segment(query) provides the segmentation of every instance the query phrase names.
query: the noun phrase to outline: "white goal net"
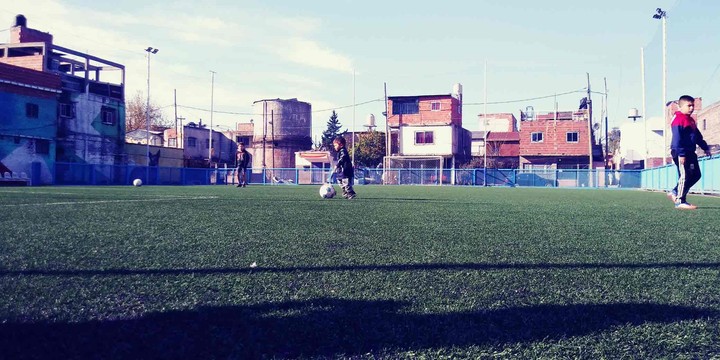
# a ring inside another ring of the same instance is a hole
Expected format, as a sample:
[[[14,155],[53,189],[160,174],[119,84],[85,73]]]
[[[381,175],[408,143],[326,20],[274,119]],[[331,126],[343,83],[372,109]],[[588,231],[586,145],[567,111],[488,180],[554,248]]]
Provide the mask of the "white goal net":
[[[386,156],[383,161],[384,169],[383,180],[384,184],[421,185],[441,185],[445,176],[443,172],[443,157],[439,156]]]

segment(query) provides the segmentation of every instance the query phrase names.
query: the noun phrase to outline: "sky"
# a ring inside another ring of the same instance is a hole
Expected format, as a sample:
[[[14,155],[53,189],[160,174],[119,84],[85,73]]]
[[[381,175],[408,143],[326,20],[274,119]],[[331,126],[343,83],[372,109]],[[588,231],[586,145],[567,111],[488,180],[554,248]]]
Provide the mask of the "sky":
[[[313,136],[317,141],[334,109],[344,130],[362,131],[370,114],[374,114],[379,131],[384,129],[384,83],[389,96],[450,94],[455,83],[463,84],[463,126],[470,130],[481,130],[478,113],[515,113],[530,106],[539,111],[575,110],[587,90],[589,76],[596,123],[606,115],[611,128],[628,121],[629,108],[642,109],[641,47],[645,58],[646,113],[651,118],[662,112],[662,22],[651,17],[659,6],[667,13],[667,99],[673,100],[684,94],[702,97],[706,106],[720,100],[720,48],[716,43],[720,2],[691,0],[618,1],[503,1],[459,0],[449,3],[422,0],[402,1],[307,0],[159,1],[15,0],[0,4],[0,42],[9,42],[9,30],[17,14],[24,14],[30,28],[52,33],[56,45],[91,54],[126,66],[126,99],[139,92],[146,98],[148,73],[147,46],[159,49],[150,59],[150,102],[162,107],[165,118],[174,119],[174,92],[177,92],[177,115],[189,121],[208,123],[212,114],[215,129],[234,128],[236,124],[261,119],[252,102],[262,99],[293,98],[312,104]]]

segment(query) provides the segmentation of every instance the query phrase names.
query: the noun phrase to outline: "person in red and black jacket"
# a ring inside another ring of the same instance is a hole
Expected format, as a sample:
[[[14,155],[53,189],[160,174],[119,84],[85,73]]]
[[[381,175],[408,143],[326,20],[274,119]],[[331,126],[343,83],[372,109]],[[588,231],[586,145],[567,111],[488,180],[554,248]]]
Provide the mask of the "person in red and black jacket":
[[[684,209],[689,210],[696,209],[697,206],[690,204],[686,201],[686,197],[690,189],[701,177],[696,148],[698,145],[703,150],[707,156],[711,155],[708,146],[699,130],[695,121],[691,116],[694,110],[694,97],[687,95],[682,95],[678,101],[679,111],[676,112],[671,125],[672,136],[671,149],[671,154],[678,171],[678,182],[675,188],[667,195],[674,201],[676,209]]]

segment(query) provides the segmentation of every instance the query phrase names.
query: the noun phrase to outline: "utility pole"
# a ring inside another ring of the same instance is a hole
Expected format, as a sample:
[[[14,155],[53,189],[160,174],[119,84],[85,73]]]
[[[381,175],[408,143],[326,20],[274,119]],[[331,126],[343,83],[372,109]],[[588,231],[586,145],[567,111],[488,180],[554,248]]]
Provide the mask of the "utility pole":
[[[388,104],[387,88],[387,84],[384,82],[384,92],[385,110],[384,114],[386,119],[386,160],[390,156],[391,152],[390,145],[391,145],[389,121]],[[387,167],[389,164],[389,159],[384,165],[385,171],[387,175]]]
[[[592,144],[593,146],[592,135],[592,109],[591,92],[591,88],[589,76],[589,73],[585,73],[587,74],[587,98],[588,120],[588,139],[589,161],[589,165],[588,169],[592,171],[593,163]]]
[[[608,133],[609,129],[608,120],[608,108],[607,110],[608,102],[608,95],[607,80],[608,79],[604,78],[605,88],[604,99],[604,107],[605,135],[605,153],[606,159],[608,155],[609,157],[609,152]]]
[[[352,155],[352,163],[354,167],[355,165],[355,151],[356,153],[355,144],[355,123],[356,107],[355,76],[355,71],[353,68],[353,106],[352,127],[352,139],[351,146],[353,150]]]
[[[175,128],[176,147],[178,147],[178,124],[177,105],[177,91],[178,90],[174,89],[174,111],[175,125],[174,130]]]
[[[208,151],[209,155],[209,165],[211,168],[212,162],[213,137],[213,123],[214,89],[214,79],[216,72],[211,70],[210,69],[211,77],[211,104],[209,134],[209,147]]]

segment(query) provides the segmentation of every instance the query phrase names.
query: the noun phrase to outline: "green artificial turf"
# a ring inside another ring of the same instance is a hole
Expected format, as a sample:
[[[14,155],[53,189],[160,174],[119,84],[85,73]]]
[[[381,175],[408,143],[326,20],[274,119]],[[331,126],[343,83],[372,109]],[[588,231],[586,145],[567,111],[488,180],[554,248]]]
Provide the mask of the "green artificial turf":
[[[356,186],[357,200],[320,199],[316,186],[281,186],[219,187],[70,187],[0,188],[0,358],[354,358],[358,359],[555,358],[712,358],[720,355],[720,198],[690,196],[699,209],[695,211],[676,210],[663,194],[638,191],[606,190],[399,186]]]

